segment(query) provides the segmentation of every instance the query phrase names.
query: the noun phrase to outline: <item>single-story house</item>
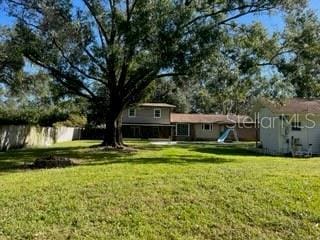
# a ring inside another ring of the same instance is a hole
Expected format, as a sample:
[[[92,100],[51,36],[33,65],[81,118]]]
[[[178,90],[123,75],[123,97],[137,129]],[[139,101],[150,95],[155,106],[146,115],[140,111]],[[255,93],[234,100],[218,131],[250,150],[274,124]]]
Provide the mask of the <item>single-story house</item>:
[[[307,152],[312,151],[313,154],[320,154],[320,100],[310,100],[298,98],[285,100],[282,104],[273,102],[263,99],[258,102],[255,110],[260,123],[260,140],[261,146],[267,153],[274,154],[294,154],[297,152]]]
[[[203,114],[182,114],[172,112],[176,106],[164,103],[143,103],[127,109],[122,113],[123,135],[124,137],[133,138],[160,138],[176,140],[217,140],[226,129],[229,128],[234,127],[235,131],[239,140],[253,141],[257,139],[257,129],[255,123],[251,121],[249,117],[245,116],[231,115]]]
[[[171,113],[171,123],[175,125],[173,138],[176,140],[217,140],[227,129],[231,128],[235,129],[235,133],[240,141],[254,141],[258,138],[256,124],[249,116],[235,115],[205,114],[191,114]],[[229,138],[234,138],[234,135],[230,135]]]

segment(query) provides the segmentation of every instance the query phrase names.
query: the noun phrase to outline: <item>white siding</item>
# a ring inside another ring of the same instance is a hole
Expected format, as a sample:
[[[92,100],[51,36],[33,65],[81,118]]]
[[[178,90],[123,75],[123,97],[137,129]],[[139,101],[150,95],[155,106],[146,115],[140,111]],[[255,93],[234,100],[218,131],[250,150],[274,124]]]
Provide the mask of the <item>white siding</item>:
[[[316,116],[310,117],[312,118],[309,117],[310,120],[314,121],[315,125],[311,125],[311,123],[305,115],[298,115],[299,122],[301,122],[301,131],[293,130],[292,131],[291,124],[289,124],[288,130],[286,136],[282,138],[282,145],[281,152],[284,153],[291,152],[292,148],[292,140],[295,139],[299,139],[299,142],[302,146],[302,150],[308,150],[309,146],[309,144],[312,144],[312,149],[314,153],[320,153],[320,118]],[[289,120],[291,117],[293,116],[289,116]]]
[[[309,144],[312,144],[312,149],[314,154],[315,153],[320,154],[320,118],[319,116],[315,117],[317,116],[310,118],[315,122],[315,126],[312,128],[305,128],[304,130],[305,134],[304,138],[307,139],[302,142],[304,142],[303,146],[306,150],[308,148]],[[305,120],[306,125],[309,123],[310,125],[310,122],[307,121],[309,120]]]
[[[267,152],[276,154],[280,153],[280,121],[269,109],[263,108],[261,108],[259,113],[260,129],[260,143],[261,141],[263,147]]]
[[[264,149],[270,153],[283,154],[291,152],[292,150],[293,139],[299,139],[299,144],[301,144],[301,150],[307,151],[309,147],[309,144],[312,144],[312,151],[316,154],[320,154],[320,115],[315,115],[306,117],[306,115],[298,115],[299,122],[301,122],[301,131],[293,130],[292,129],[290,121],[286,123],[279,119],[280,114],[273,114],[269,109],[263,108],[259,111],[260,123],[260,140]],[[273,122],[271,126],[267,126],[267,118],[271,118]],[[310,119],[315,123],[313,127],[311,124]],[[293,119],[291,114],[289,117],[289,121]],[[264,119],[264,125],[260,120]]]

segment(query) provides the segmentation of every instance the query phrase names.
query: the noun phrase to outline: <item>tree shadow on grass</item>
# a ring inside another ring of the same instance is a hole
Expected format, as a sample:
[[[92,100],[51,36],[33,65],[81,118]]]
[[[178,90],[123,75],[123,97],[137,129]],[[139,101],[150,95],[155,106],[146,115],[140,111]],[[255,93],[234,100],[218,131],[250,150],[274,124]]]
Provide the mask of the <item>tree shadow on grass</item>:
[[[102,165],[126,163],[139,164],[194,164],[199,163],[218,164],[236,161],[236,158],[226,156],[257,156],[257,153],[252,152],[247,149],[235,146],[217,145],[210,145],[206,144],[202,145],[184,145],[162,146],[147,144],[138,144],[136,145],[130,145],[137,151],[128,152],[109,150],[87,146],[55,147],[15,150],[4,152],[0,152],[0,172],[12,172],[23,169],[37,158],[49,156],[55,156],[66,157],[80,160],[80,165]],[[141,151],[156,151],[165,150],[167,149],[178,150],[177,154],[173,152],[172,154],[168,153],[159,157],[156,153],[154,157],[144,156],[140,156]],[[185,154],[180,150],[186,150]]]
[[[84,147],[65,147],[57,148],[51,147],[53,148],[40,148],[26,149],[12,150],[5,152],[0,152],[0,171],[6,171],[24,169],[26,164],[30,164],[32,162],[36,159],[40,157],[55,155],[61,156],[66,155],[70,155],[73,151],[75,152]]]
[[[192,148],[192,150],[199,153],[212,154],[218,155],[233,156],[264,156],[249,149],[242,148],[238,147],[234,147],[230,146],[230,147],[217,146],[214,146],[210,147],[204,147]]]
[[[50,156],[57,156],[80,159],[85,157],[87,154],[87,152],[94,152],[94,149],[89,149],[88,147],[80,146],[72,147],[58,147],[38,148],[22,149],[16,150],[12,150],[5,152],[0,152],[0,171],[6,171],[24,169],[26,165],[30,164],[38,158]],[[103,154],[103,152],[100,153]]]
[[[102,155],[102,157],[100,153],[91,154],[86,155],[88,159],[93,159],[93,161],[89,161],[83,164],[85,165],[98,165],[117,164],[121,163],[144,164],[189,164],[202,163],[215,164],[231,162],[236,161],[236,159],[228,158],[224,157],[210,156],[202,154],[196,151],[200,149],[194,147],[182,145],[175,145],[173,146],[144,146],[140,148],[135,148],[138,152],[132,152],[128,154],[114,154],[110,155],[106,154]],[[164,155],[157,156],[157,154],[154,155],[154,157],[146,156],[139,156],[139,150],[149,150],[153,151],[166,150],[172,150],[178,150],[177,153],[167,153]],[[181,150],[187,151],[182,153]]]
[[[36,148],[12,150],[5,152],[0,152],[0,172],[14,172],[18,170],[29,169],[30,164],[34,162],[38,158],[52,156],[66,157],[74,159],[80,160],[81,164],[89,164],[92,162],[104,162],[121,161],[118,159],[134,156],[137,152],[128,152],[120,150],[105,150],[98,148],[96,144],[91,145],[93,146],[83,146],[61,147]],[[133,146],[136,151],[149,150],[155,151],[162,150],[159,147],[150,145],[136,145],[138,146]]]
[[[106,160],[89,162],[82,165],[98,165],[119,164],[123,164],[127,163],[134,164],[171,164],[175,165],[196,164],[202,163],[213,164],[219,164],[231,162],[235,161],[232,159],[223,158],[211,157],[204,157],[198,158],[185,156],[182,156],[178,157],[146,157],[138,158],[140,157],[124,158],[114,158],[110,160]]]

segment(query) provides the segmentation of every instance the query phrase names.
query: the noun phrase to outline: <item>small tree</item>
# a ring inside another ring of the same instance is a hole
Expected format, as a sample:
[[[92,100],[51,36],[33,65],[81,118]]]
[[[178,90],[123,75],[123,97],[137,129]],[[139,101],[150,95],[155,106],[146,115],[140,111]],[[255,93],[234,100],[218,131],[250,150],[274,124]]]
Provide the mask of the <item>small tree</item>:
[[[302,4],[301,0],[244,0],[230,1],[162,0],[85,0],[78,1],[63,0],[5,0],[9,13],[17,19],[14,35],[7,44],[15,47],[26,58],[34,64],[46,70],[56,81],[70,92],[85,98],[101,111],[105,112],[105,122],[107,130],[103,144],[117,147],[122,146],[120,117],[123,110],[131,104],[140,101],[144,91],[152,81],[167,76],[186,76],[197,70],[212,52],[220,50],[220,43],[223,39],[223,35],[228,32],[229,23],[238,18],[245,15],[280,8],[286,9]]]

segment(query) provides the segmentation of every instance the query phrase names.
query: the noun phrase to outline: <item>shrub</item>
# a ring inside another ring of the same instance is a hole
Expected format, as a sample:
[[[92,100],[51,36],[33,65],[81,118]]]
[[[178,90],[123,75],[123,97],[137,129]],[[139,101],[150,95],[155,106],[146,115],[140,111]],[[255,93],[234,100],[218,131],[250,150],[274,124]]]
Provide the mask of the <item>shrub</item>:
[[[41,114],[40,114],[38,122],[39,125],[44,126],[53,126],[55,123],[60,122],[66,121],[68,119],[69,115],[68,113],[60,111],[48,111],[50,112],[45,112]]]
[[[37,124],[39,120],[39,115],[35,109],[26,109],[22,110],[10,109],[1,109],[0,112],[0,124],[5,125],[3,124],[12,125],[16,125],[33,124]]]
[[[55,126],[59,126],[74,127],[84,127],[86,125],[87,121],[86,117],[78,114],[70,114],[66,120],[61,122],[57,122],[53,125]]]
[[[38,108],[28,108],[14,109],[4,108],[0,110],[0,125],[28,125],[53,126],[58,126],[79,127],[83,127],[86,123],[86,119],[84,116],[74,113],[70,113],[66,111],[55,108],[48,109]]]

